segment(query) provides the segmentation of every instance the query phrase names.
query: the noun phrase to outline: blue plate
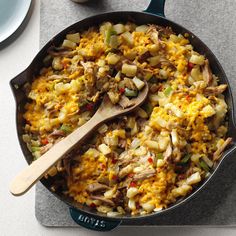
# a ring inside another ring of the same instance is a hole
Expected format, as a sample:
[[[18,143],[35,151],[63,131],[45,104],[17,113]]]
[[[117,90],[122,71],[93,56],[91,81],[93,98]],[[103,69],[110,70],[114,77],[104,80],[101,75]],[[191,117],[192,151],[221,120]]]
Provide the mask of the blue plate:
[[[29,10],[31,2],[31,0],[0,0],[0,43],[6,39],[16,31],[21,24],[25,18]]]

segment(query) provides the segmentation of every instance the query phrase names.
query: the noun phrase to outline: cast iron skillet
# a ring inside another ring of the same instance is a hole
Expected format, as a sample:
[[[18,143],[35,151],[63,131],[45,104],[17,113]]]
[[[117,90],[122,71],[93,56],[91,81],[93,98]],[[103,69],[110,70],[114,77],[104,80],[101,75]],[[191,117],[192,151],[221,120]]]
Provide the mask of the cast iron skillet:
[[[26,101],[26,96],[23,88],[26,83],[31,83],[34,75],[38,74],[41,67],[43,67],[43,59],[47,54],[47,49],[52,45],[58,46],[69,32],[74,31],[82,31],[87,29],[92,26],[98,25],[105,21],[110,21],[115,23],[122,22],[132,21],[138,24],[146,24],[151,23],[159,25],[172,27],[173,31],[177,33],[189,33],[191,43],[198,52],[205,55],[209,60],[213,73],[217,75],[220,79],[220,82],[228,84],[228,88],[224,95],[229,108],[228,116],[229,124],[229,131],[228,136],[233,137],[233,143],[225,152],[220,162],[215,167],[211,176],[206,180],[194,191],[187,197],[180,200],[165,210],[144,216],[125,216],[112,218],[100,213],[94,211],[87,207],[73,201],[73,199],[66,197],[61,193],[55,193],[50,190],[52,180],[48,179],[42,179],[41,182],[51,193],[64,202],[69,205],[70,213],[74,221],[78,224],[90,229],[98,231],[108,231],[118,226],[122,222],[124,223],[130,221],[136,222],[147,221],[152,217],[158,217],[158,215],[171,211],[194,197],[213,177],[221,163],[227,156],[228,158],[236,148],[235,142],[236,138],[236,134],[234,134],[235,126],[234,122],[233,99],[228,80],[219,62],[209,48],[198,38],[192,33],[183,27],[165,18],[164,13],[164,8],[165,0],[152,0],[145,12],[132,12],[128,11],[116,12],[110,12],[90,17],[76,23],[63,30],[53,38],[41,49],[27,69],[10,81],[10,85],[15,97],[17,107],[16,114],[17,132],[22,151],[28,164],[32,163],[32,156],[22,139],[24,123],[22,115],[24,112],[24,105]]]

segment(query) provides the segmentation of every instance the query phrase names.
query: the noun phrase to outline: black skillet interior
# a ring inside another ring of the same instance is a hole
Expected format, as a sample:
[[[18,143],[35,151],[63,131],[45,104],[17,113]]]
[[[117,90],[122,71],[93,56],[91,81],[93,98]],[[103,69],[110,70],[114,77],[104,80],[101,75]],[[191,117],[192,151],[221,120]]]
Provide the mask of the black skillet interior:
[[[81,32],[92,26],[96,26],[105,21],[109,21],[114,23],[131,21],[137,24],[156,24],[164,26],[170,26],[175,33],[189,33],[191,43],[198,52],[205,55],[209,60],[213,73],[220,78],[220,82],[228,84],[229,88],[225,94],[227,103],[229,107],[229,135],[235,139],[235,129],[233,113],[233,101],[229,83],[223,70],[220,64],[214,55],[206,45],[198,38],[185,28],[165,18],[153,14],[138,12],[132,12],[127,11],[123,12],[111,12],[98,15],[87,18],[70,26],[62,31],[46,44],[37,55],[29,67],[23,72],[11,80],[10,84],[12,88],[17,104],[17,111],[16,115],[17,129],[18,136],[22,151],[28,164],[32,163],[32,156],[22,139],[24,123],[22,115],[24,112],[24,105],[26,101],[26,95],[25,97],[24,87],[26,83],[31,83],[33,77],[39,73],[39,71],[43,66],[42,60],[47,54],[47,49],[53,45],[58,46],[63,40],[66,34],[73,31]],[[89,208],[77,203],[71,199],[66,197],[61,193],[55,193],[50,190],[51,184],[52,183],[50,179],[42,179],[41,183],[58,198],[73,208],[70,208],[72,218],[79,224],[91,229],[100,230],[104,231],[109,230],[119,225],[121,221],[146,220],[150,217],[155,217],[159,214],[162,214],[169,211],[185,202],[194,196],[196,192],[198,192],[212,176],[200,186],[197,190],[193,192],[186,198],[169,207],[168,209],[146,216],[140,216],[136,217],[126,216],[118,218],[110,218],[102,214],[94,212]],[[235,148],[234,146],[225,152],[224,158]],[[220,163],[219,163],[214,172],[215,172]],[[164,5],[164,1],[159,1],[163,3]]]

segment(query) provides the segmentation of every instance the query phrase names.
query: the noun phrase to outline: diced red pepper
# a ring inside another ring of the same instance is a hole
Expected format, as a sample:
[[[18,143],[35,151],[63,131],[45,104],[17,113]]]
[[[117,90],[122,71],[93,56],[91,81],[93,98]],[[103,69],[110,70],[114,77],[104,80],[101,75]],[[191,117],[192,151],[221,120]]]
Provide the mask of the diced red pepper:
[[[63,68],[66,69],[68,68],[68,62],[62,62]]]
[[[158,91],[162,91],[163,89],[163,85],[160,85],[158,89]]]
[[[112,178],[113,180],[117,180],[118,178],[118,176],[117,175],[113,175]]]
[[[96,204],[95,203],[91,203],[90,206],[91,208],[95,208],[96,206]]]
[[[132,181],[130,184],[130,187],[136,187],[137,186],[136,182]]]
[[[193,63],[189,62],[188,63],[188,71],[191,71],[193,69],[194,65]]]
[[[114,164],[117,163],[117,160],[113,158],[112,159],[111,161],[113,165]]]
[[[191,100],[191,99],[190,95],[188,95],[187,94],[186,99],[189,103]]]
[[[127,175],[129,176],[127,177],[132,178],[134,175],[134,173],[131,173]]]
[[[153,163],[153,159],[150,157],[149,156],[148,161],[149,163]]]
[[[125,91],[125,88],[120,88],[119,91],[122,95]]]
[[[43,138],[45,139],[41,139],[41,144],[44,145],[48,144],[49,142],[47,138]]]
[[[90,103],[86,104],[86,110],[91,111],[93,110],[94,106],[94,104],[93,103]]]

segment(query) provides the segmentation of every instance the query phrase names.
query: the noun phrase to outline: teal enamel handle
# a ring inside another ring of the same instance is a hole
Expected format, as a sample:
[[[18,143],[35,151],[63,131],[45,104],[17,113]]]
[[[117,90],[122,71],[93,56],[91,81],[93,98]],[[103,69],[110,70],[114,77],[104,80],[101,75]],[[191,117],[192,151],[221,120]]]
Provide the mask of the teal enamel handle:
[[[145,11],[143,12],[147,12],[150,13],[164,17],[165,17],[164,11],[165,1],[166,0],[151,0],[150,4],[149,5]]]
[[[103,217],[95,216],[94,216],[88,213],[85,214],[78,210],[74,208],[70,208],[70,214],[72,218],[75,222],[81,226],[91,230],[98,231],[110,231],[115,228],[121,224],[121,220],[111,219],[107,220],[102,218]]]

